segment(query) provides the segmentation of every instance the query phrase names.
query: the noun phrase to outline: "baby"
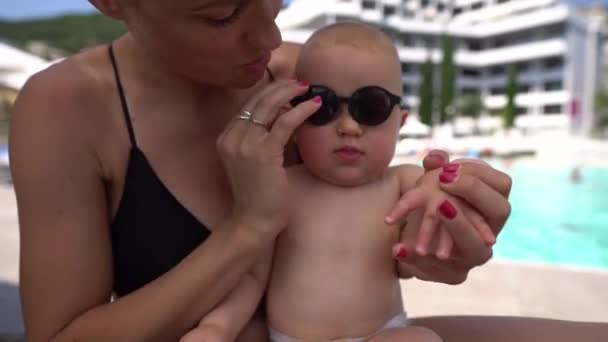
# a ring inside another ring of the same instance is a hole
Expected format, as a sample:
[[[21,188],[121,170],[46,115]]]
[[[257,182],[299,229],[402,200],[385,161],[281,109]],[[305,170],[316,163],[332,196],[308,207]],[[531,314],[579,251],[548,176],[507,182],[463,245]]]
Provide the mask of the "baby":
[[[420,167],[412,165],[389,166],[394,154],[399,130],[408,115],[401,107],[401,68],[397,52],[389,38],[377,29],[358,23],[341,23],[325,27],[314,33],[302,48],[296,68],[297,79],[310,81],[309,92],[291,101],[293,106],[317,96],[322,98],[322,107],[297,130],[293,137],[304,163],[288,169],[290,193],[290,225],[279,235],[272,260],[272,270],[269,276],[270,256],[242,279],[238,287],[191,332],[181,341],[233,341],[243,327],[261,299],[268,278],[266,305],[271,341],[442,341],[437,335],[428,329],[409,326],[402,302],[398,272],[391,248],[399,241],[400,228],[408,235],[417,234],[427,211],[436,211],[444,195],[438,185],[438,174],[433,173],[425,175]],[[418,194],[424,194],[424,206],[408,215],[405,227],[399,227],[403,223],[387,224],[384,218],[403,195],[415,187]],[[445,257],[449,256],[451,237],[441,238]]]
[[[293,136],[304,164],[288,169],[290,190],[290,223],[277,242],[267,296],[267,311],[271,341],[323,341],[332,340],[355,341],[440,341],[439,337],[428,329],[409,326],[403,307],[398,275],[390,248],[399,240],[399,227],[386,225],[384,218],[403,193],[413,188],[422,174],[420,167],[409,165],[389,167],[394,154],[399,130],[408,115],[401,107],[401,68],[397,53],[391,42],[381,31],[360,23],[340,23],[318,30],[303,46],[296,68],[297,78],[309,81],[311,85],[308,93],[293,100],[293,105],[320,95],[323,105]],[[420,224],[419,218],[411,220],[409,224]],[[437,185],[428,191],[440,191]]]

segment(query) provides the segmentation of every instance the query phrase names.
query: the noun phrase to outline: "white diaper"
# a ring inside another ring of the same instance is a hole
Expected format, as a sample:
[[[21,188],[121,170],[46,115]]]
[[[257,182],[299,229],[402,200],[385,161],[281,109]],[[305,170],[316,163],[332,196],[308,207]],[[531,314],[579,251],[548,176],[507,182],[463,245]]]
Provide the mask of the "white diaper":
[[[398,314],[385,323],[385,325],[377,331],[367,336],[363,337],[348,338],[344,339],[340,339],[340,341],[349,342],[363,342],[383,331],[390,329],[407,327],[409,323],[407,316],[405,312]],[[271,342],[294,342],[298,341],[298,339],[285,334],[281,332],[275,330],[269,327],[270,338]]]

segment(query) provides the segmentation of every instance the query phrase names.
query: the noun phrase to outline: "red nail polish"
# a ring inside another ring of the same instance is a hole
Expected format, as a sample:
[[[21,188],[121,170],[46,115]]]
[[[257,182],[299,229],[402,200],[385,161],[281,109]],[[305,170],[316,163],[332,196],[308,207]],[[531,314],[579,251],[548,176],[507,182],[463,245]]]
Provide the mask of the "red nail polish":
[[[454,163],[449,163],[444,165],[443,166],[443,172],[450,173],[454,173],[458,171],[460,167],[460,164]]]
[[[441,183],[445,183],[446,184],[451,183],[457,178],[458,174],[456,173],[448,173],[444,172],[439,175],[439,179]]]
[[[301,81],[300,80],[299,85],[303,86],[307,86],[310,84],[306,81]]]
[[[396,255],[396,257],[400,258],[402,259],[407,257],[407,252],[405,248],[406,247],[401,247]]]
[[[449,219],[452,219],[456,217],[457,213],[457,209],[447,200],[446,200],[444,201],[443,201],[439,208],[440,213],[444,216]]]
[[[320,96],[316,96],[311,100],[316,103],[321,103],[322,100]]]

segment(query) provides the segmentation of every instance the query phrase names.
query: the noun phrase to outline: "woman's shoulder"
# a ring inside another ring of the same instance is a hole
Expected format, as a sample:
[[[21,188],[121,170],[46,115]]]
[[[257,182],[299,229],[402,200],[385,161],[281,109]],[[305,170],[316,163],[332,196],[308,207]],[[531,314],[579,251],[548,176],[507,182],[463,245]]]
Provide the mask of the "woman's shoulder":
[[[276,78],[288,78],[293,76],[295,72],[295,65],[301,48],[301,44],[297,43],[289,42],[283,42],[281,46],[277,50],[273,51],[271,61],[269,66]]]
[[[43,120],[70,122],[75,125],[86,117],[87,122],[96,116],[92,115],[110,104],[108,95],[111,88],[111,69],[108,56],[104,52],[103,46],[85,51],[52,64],[47,68],[31,76],[19,93],[15,107],[15,116],[21,116],[21,120],[30,121],[34,120],[38,121]]]
[[[88,100],[93,96],[97,95],[100,90],[99,86],[104,83],[103,77],[108,66],[108,56],[104,62],[102,55],[103,47],[97,47],[69,57],[52,64],[47,68],[35,74],[28,80],[20,93],[22,98],[33,93],[37,96],[30,99],[34,101],[43,101],[47,98],[54,98],[55,107],[73,106]]]
[[[13,150],[19,147],[31,154],[34,148],[41,153],[51,154],[57,151],[68,150],[73,146],[80,146],[89,148],[88,154],[93,149],[97,149],[107,127],[107,115],[98,115],[110,105],[105,87],[109,88],[102,78],[102,73],[101,50],[97,49],[92,49],[54,63],[46,69],[30,77],[19,93],[14,107],[12,111],[10,134],[11,138],[9,143]],[[51,147],[49,143],[40,148],[32,145],[36,141],[54,142]],[[30,137],[36,137],[35,141],[30,141]]]

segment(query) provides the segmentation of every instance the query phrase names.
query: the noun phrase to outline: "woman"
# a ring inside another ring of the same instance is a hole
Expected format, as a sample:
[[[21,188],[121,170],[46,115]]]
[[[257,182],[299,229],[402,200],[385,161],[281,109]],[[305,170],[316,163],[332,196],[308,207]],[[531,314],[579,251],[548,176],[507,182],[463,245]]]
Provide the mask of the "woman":
[[[270,247],[285,223],[285,177],[283,164],[292,162],[288,140],[293,130],[319,105],[311,100],[277,118],[278,108],[306,89],[306,85],[288,78],[293,68],[293,52],[281,47],[281,37],[273,21],[281,5],[281,0],[186,0],[182,1],[90,0],[103,14],[126,23],[129,33],[112,44],[112,50],[105,46],[88,50],[54,66],[30,79],[18,98],[11,128],[11,163],[18,203],[21,234],[21,293],[28,341],[175,341],[207,314]],[[457,182],[444,188],[477,208],[497,233],[508,216],[509,177],[482,164],[467,164]],[[456,244],[469,252],[458,265],[412,254],[404,260],[413,275],[423,279],[448,283],[462,282],[471,268],[488,260],[491,251],[457,218],[443,223],[453,234],[462,233]],[[262,341],[266,338],[263,320],[255,318],[240,336],[242,341]],[[464,337],[456,319],[424,322],[448,336]],[[425,161],[429,169],[439,166],[446,158],[439,153]],[[256,121],[243,120],[243,109],[256,114]],[[482,190],[468,191],[465,182],[476,181]],[[467,320],[466,330],[485,324],[475,320]],[[493,201],[491,209],[482,205]]]

